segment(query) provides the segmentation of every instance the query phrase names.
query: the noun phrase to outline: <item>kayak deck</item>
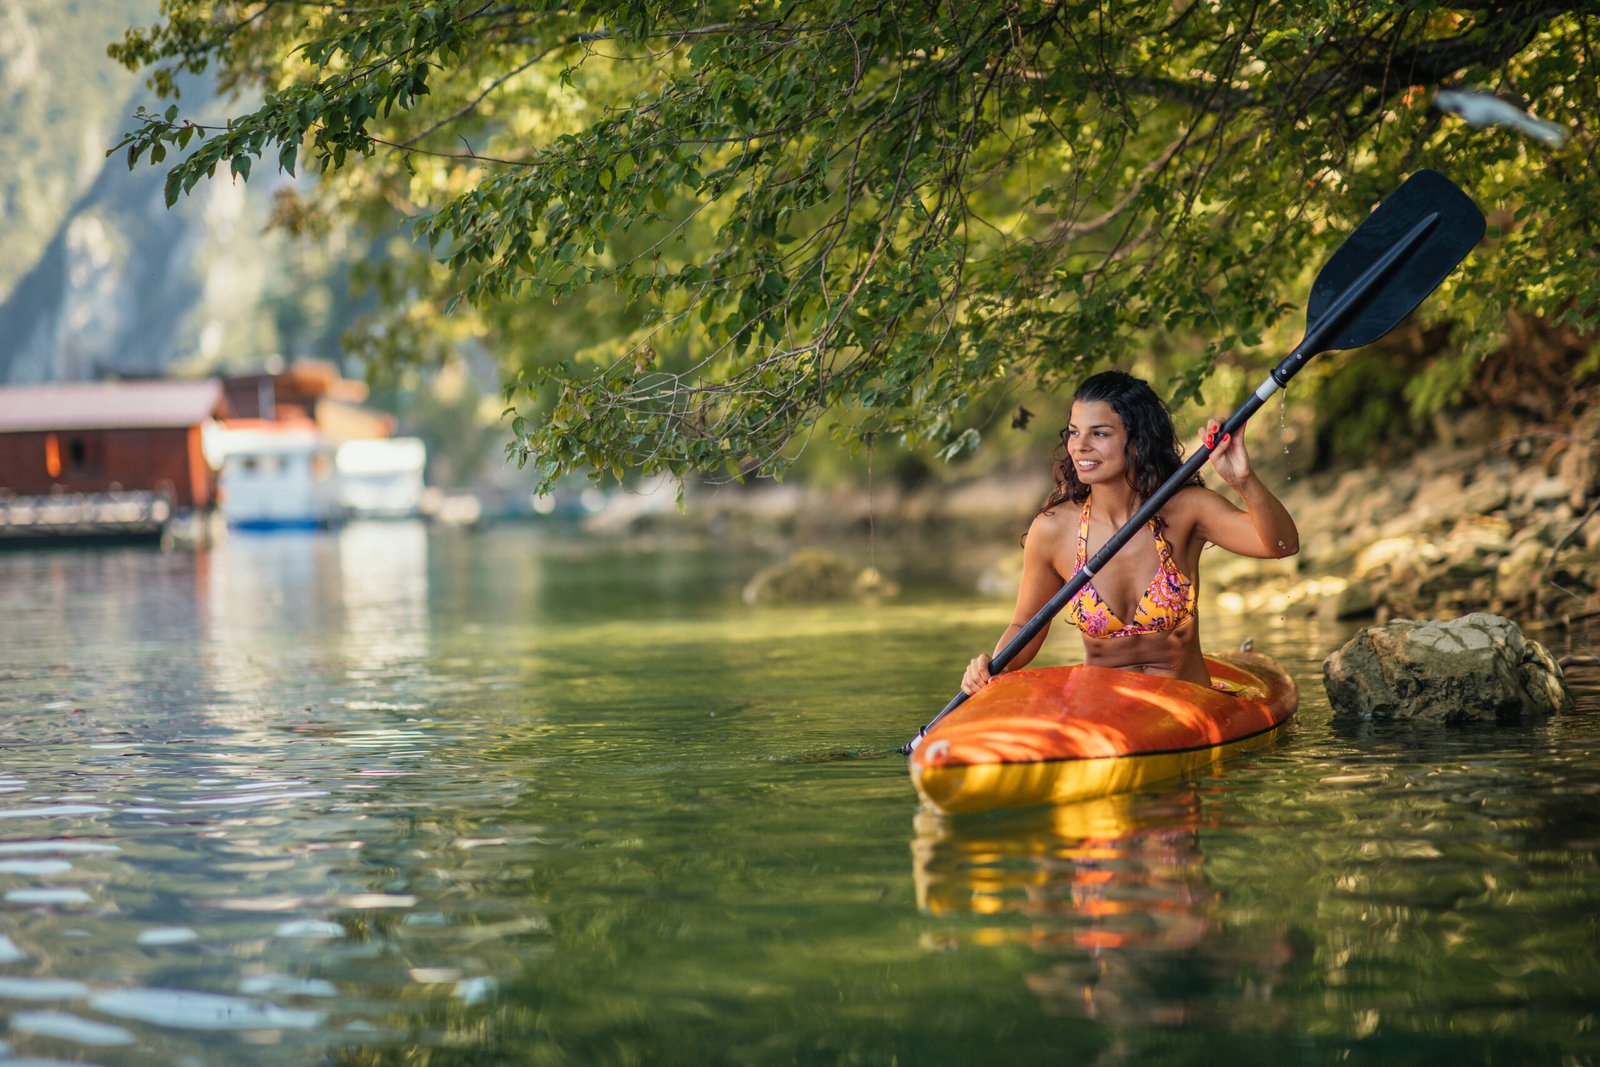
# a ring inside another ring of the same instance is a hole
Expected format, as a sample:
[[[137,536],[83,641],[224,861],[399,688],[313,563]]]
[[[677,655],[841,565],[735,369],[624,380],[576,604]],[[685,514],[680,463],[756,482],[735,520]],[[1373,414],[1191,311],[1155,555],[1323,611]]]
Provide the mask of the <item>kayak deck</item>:
[[[925,735],[908,762],[913,783],[926,806],[947,815],[1055,804],[1109,795],[1187,776],[1214,765],[1235,752],[1265,744],[1298,707],[1295,682],[1272,661],[1255,653],[1239,652],[1206,656],[1213,688],[1168,677],[1082,665],[1007,672],[949,714]]]

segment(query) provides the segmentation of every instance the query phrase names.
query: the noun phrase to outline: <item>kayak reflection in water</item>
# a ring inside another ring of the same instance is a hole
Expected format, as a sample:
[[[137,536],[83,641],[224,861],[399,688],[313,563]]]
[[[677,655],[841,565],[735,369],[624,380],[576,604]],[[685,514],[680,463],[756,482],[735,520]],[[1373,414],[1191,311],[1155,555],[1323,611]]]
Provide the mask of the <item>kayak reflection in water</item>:
[[[1024,981],[1050,1014],[1094,1019],[1121,1027],[1160,1025],[1225,1025],[1246,1012],[1259,1028],[1289,1024],[1290,1002],[1274,995],[1314,971],[1314,946],[1305,932],[1293,925],[1263,921],[1258,909],[1234,899],[1213,881],[1201,837],[1227,820],[1193,787],[1162,794],[1120,794],[983,820],[950,820],[923,809],[913,819],[913,878],[920,912],[957,921],[931,926],[924,938],[942,950],[978,953],[1000,946],[1022,944],[1047,965],[1026,972]]]
[[[1209,686],[1210,682],[1199,643],[1196,606],[1201,552],[1209,543],[1251,558],[1282,558],[1298,552],[1298,531],[1286,508],[1252,471],[1241,432],[1212,441],[1221,424],[1212,420],[1208,428],[1212,467],[1244,502],[1244,510],[1204,485],[1199,476],[1172,496],[1163,509],[1099,570],[1060,613],[1082,631],[1086,664],[1170,676]],[[1055,468],[1056,487],[1032,521],[1024,543],[1023,573],[1013,620],[995,647],[998,652],[1183,464],[1169,409],[1144,380],[1115,370],[1088,377],[1076,392]],[[991,655],[981,653],[968,664],[960,688],[973,695],[991,681]],[[1048,626],[1010,661],[1007,670],[1021,669],[1033,660],[1049,632]]]

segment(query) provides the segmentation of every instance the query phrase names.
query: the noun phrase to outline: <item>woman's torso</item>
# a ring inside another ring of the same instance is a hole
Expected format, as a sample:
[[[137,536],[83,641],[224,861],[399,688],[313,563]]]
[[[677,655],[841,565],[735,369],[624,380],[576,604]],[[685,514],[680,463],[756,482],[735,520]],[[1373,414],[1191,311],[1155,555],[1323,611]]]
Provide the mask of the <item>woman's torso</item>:
[[[1087,664],[1174,676],[1202,684],[1210,684],[1199,643],[1196,598],[1201,540],[1195,536],[1186,490],[1176,495],[1155,521],[1142,527],[1091,579],[1062,613],[1082,631]],[[1052,563],[1063,581],[1072,579],[1084,559],[1091,559],[1118,529],[1104,513],[1096,513],[1092,496],[1085,509],[1067,503],[1056,509],[1049,527]]]

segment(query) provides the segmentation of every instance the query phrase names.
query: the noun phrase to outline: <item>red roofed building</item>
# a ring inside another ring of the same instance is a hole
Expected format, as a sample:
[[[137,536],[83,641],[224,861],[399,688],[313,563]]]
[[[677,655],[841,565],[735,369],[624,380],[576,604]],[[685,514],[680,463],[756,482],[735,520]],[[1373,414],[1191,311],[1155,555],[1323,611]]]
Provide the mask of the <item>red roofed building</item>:
[[[229,412],[221,384],[214,380],[71,383],[0,388],[0,492],[22,496],[58,493],[152,492],[166,497],[174,508],[208,510],[216,504],[217,475],[207,458],[202,441]]]

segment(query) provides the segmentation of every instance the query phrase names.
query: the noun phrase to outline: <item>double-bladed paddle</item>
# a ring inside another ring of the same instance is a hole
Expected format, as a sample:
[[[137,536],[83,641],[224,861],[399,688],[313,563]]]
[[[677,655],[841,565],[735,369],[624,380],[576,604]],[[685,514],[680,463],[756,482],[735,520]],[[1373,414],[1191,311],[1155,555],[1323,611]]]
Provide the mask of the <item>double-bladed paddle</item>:
[[[1442,174],[1426,169],[1416,172],[1378,206],[1333,254],[1315,279],[1308,302],[1306,331],[1303,339],[1217,431],[1214,441],[1237,432],[1271,395],[1284,386],[1316,354],[1368,345],[1388,333],[1448,276],[1485,233],[1485,218],[1470,198]],[[998,674],[1053,618],[1206,462],[1214,448],[1203,443],[1177,470],[991,660],[991,673]],[[931,727],[967,698],[961,691],[900,751],[909,755]]]

